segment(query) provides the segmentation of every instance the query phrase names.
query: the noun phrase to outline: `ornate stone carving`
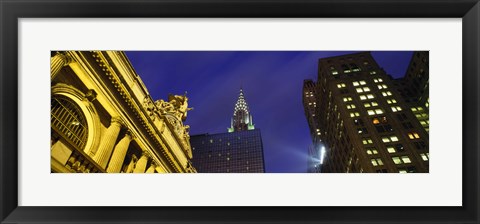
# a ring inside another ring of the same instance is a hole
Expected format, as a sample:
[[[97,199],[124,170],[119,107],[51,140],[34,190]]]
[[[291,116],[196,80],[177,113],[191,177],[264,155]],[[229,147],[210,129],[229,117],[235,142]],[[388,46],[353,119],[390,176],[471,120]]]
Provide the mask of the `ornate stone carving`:
[[[143,103],[144,108],[146,109],[149,116],[153,121],[155,121],[156,115],[158,112],[157,106],[153,103],[149,95],[144,98]]]
[[[185,93],[184,95],[175,95],[169,94],[168,103],[162,99],[156,101],[152,103],[150,96],[146,96],[144,100],[143,105],[149,114],[150,117],[154,120],[156,116],[163,119],[173,127],[173,132],[180,140],[180,142],[187,154],[191,156],[190,138],[189,134],[190,126],[182,124],[184,120],[185,122],[187,116],[187,112],[193,109],[188,107],[188,98]]]
[[[187,116],[187,112],[193,109],[194,108],[188,108],[188,96],[187,98],[185,93],[185,95],[174,95],[170,94],[168,98],[168,103],[161,99],[156,101],[155,100],[155,104],[158,109],[163,116],[165,114],[169,114],[173,115],[182,121],[185,121]]]

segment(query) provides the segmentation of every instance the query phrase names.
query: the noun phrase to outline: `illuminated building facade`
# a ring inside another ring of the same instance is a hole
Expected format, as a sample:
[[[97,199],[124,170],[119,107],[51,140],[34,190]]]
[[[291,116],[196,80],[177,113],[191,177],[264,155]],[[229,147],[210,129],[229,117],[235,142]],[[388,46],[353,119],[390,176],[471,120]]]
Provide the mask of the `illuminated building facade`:
[[[153,101],[141,79],[136,73],[125,54],[119,51],[64,51],[62,52],[52,52],[51,63],[51,172],[56,173],[171,173],[196,172],[190,161],[192,154],[189,139],[189,127],[184,125],[188,109],[188,98],[184,95],[170,95],[168,101],[161,100]]]
[[[429,152],[428,148],[429,142],[428,132],[424,128],[410,108],[410,102],[406,102],[406,98],[396,87],[400,81],[393,79],[378,65],[369,52],[360,53],[320,59],[319,63],[318,80],[316,84],[316,103],[318,110],[315,116],[319,125],[321,141],[325,148],[325,156],[320,172],[344,173],[346,172],[395,173],[429,172]],[[422,93],[428,102],[428,80],[427,82],[427,90]],[[428,53],[421,53],[426,58],[426,65],[428,68]],[[424,76],[428,77],[428,70],[424,70]],[[312,125],[310,125],[311,133],[317,132],[311,129]],[[304,98],[308,91],[304,91]]]
[[[227,133],[192,135],[190,140],[193,152],[193,165],[199,173],[265,173],[264,165],[263,146],[260,129],[255,129],[251,115],[242,89],[241,89],[234,111],[230,127]]]
[[[245,99],[244,92],[243,94],[243,90],[241,87],[239,96],[237,101],[235,105],[234,114],[231,120],[231,126],[232,127],[228,128],[228,132],[242,131],[247,130],[252,130],[255,128],[253,123],[253,119],[249,111],[248,105]]]
[[[316,83],[312,80],[304,80],[303,87],[303,91],[302,100],[304,108],[305,114],[309,127],[312,140],[312,144],[309,148],[308,152],[309,156],[307,168],[310,173],[314,172],[316,173],[321,172],[321,166],[323,162],[323,158],[320,154],[324,153],[324,148],[321,142],[321,136],[322,132],[320,128],[318,118],[316,117],[319,113],[317,104],[318,98]]]
[[[405,77],[401,79],[395,80],[394,84],[397,90],[405,100],[405,101],[410,109],[415,115],[424,129],[429,133],[429,66],[429,62],[428,51],[419,51],[415,52],[409,64]]]

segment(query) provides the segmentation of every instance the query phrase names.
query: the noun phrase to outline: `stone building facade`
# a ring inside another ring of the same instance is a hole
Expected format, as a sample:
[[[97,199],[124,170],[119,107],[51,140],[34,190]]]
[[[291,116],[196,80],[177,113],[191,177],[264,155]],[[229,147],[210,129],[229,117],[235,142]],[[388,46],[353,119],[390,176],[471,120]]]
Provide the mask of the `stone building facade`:
[[[160,100],[154,101],[139,76],[133,68],[124,52],[118,51],[57,51],[51,53],[51,172],[56,173],[188,173],[196,172],[191,163],[192,153],[189,138],[189,126],[184,124],[188,109],[188,98],[184,95],[170,95],[168,101]]]

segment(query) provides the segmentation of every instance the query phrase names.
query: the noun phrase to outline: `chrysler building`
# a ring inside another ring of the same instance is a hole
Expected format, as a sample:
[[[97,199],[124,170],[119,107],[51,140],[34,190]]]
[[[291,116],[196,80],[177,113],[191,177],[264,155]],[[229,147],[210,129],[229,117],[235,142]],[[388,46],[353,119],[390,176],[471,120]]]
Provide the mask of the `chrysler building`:
[[[253,130],[254,128],[253,120],[251,115],[249,111],[248,105],[245,99],[244,92],[243,94],[243,90],[241,87],[239,96],[237,102],[236,102],[234,111],[233,116],[231,120],[231,126],[232,127],[228,128],[228,132],[242,131],[249,130]]]

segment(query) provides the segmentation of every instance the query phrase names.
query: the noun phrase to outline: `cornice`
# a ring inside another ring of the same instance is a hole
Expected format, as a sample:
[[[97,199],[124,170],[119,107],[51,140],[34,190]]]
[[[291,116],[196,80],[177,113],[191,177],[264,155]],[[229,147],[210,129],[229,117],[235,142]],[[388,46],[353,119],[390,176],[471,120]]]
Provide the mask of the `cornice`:
[[[158,148],[165,149],[167,150],[159,150],[164,156],[167,160],[171,166],[175,168],[177,172],[185,171],[182,165],[175,157],[173,152],[163,143],[161,136],[162,131],[157,128],[154,124],[152,118],[148,116],[148,112],[144,108],[138,105],[142,105],[131,92],[127,90],[125,86],[123,85],[123,81],[117,73],[110,65],[110,63],[102,52],[98,51],[91,51],[90,53],[95,60],[98,65],[110,81],[114,88],[119,94],[128,107],[134,114],[150,138],[154,140]],[[146,96],[153,102],[149,95]]]

